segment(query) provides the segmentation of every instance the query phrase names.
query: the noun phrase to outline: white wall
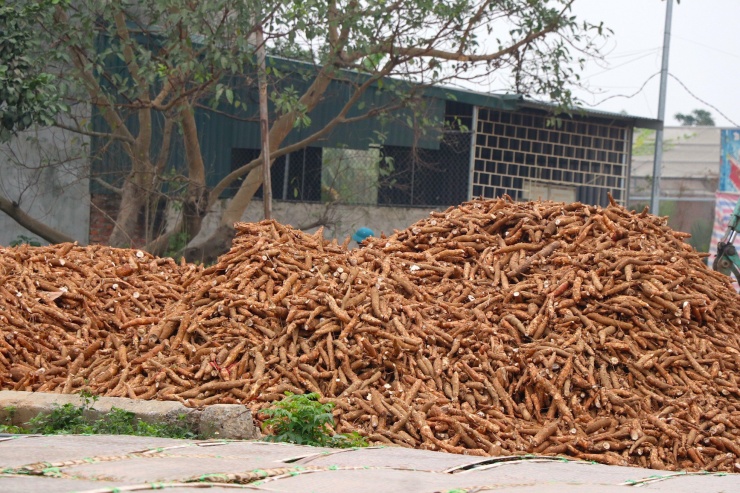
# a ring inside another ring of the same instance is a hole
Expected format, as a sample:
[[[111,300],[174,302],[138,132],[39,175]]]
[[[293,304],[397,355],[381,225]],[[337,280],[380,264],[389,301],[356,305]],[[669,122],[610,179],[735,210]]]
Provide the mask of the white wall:
[[[359,227],[370,227],[379,237],[382,232],[389,236],[396,230],[405,229],[415,222],[429,215],[433,208],[382,207],[362,205],[334,205],[273,201],[273,219],[281,223],[312,232],[316,231],[319,227],[305,228],[323,218],[328,225],[324,227],[324,239],[336,239],[341,243],[346,237],[351,236]],[[217,227],[220,214],[226,201],[222,201],[217,209],[206,216],[199,235],[190,243],[196,245],[205,240]],[[260,222],[264,216],[262,200],[252,200],[241,221],[250,222]],[[435,210],[443,210],[448,207],[442,207]]]
[[[9,142],[0,146],[0,193],[6,198],[19,204],[21,209],[36,219],[74,238],[82,244],[86,244],[88,240],[90,199],[88,173],[88,139],[58,128],[47,128],[22,132]],[[21,235],[42,240],[23,228],[0,210],[0,245],[7,245]]]

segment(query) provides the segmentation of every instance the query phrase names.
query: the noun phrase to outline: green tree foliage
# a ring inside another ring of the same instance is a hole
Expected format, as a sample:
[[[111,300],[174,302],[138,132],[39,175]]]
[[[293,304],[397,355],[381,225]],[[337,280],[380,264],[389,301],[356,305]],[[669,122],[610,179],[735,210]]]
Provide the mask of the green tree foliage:
[[[680,122],[682,126],[715,126],[715,122],[710,112],[702,109],[694,109],[690,114],[675,113],[674,118]]]
[[[0,4],[0,90],[0,142],[8,141],[14,133],[25,130],[34,124],[51,125],[54,121],[54,116],[65,108],[60,102],[55,77],[44,71],[41,42],[34,31],[33,22],[37,15],[50,8],[50,5],[57,2],[42,1],[26,5]]]
[[[116,246],[130,246],[142,219],[146,225],[156,225],[155,215],[168,203],[181,211],[181,219],[172,234],[186,233],[190,237],[196,234],[207,207],[206,171],[199,140],[194,114],[197,107],[217,107],[220,102],[233,107],[239,106],[233,86],[252,84],[254,49],[251,41],[257,25],[255,21],[267,22],[280,5],[238,0],[211,0],[207,2],[114,0],[110,1],[82,0],[65,3],[58,0],[49,0],[54,8],[38,10],[33,19],[35,24],[24,32],[32,33],[37,44],[48,48],[44,60],[57,77],[60,94],[79,112],[56,124],[63,128],[97,139],[98,148],[121,156],[124,170],[116,174],[108,172],[92,178],[120,197],[120,206],[109,242]],[[147,232],[153,251],[162,255],[169,244],[169,236],[159,236],[163,231],[152,226]],[[173,169],[173,149],[185,156],[184,162]],[[29,10],[37,0],[18,0],[18,4]],[[91,116],[103,122],[93,128]],[[80,115],[91,104],[92,114]]]
[[[633,140],[632,153],[633,156],[639,156],[652,155],[655,150],[655,131],[648,129],[636,129]]]
[[[181,215],[172,232],[151,231],[147,250],[162,254],[169,244],[170,235],[184,233],[189,240],[198,233],[205,212],[214,207],[224,189],[239,182],[238,191],[226,209],[217,232],[201,248],[217,253],[228,244],[234,227],[262,182],[261,156],[235,170],[210,189],[206,184],[206,161],[201,150],[202,132],[192,115],[200,108],[242,119],[255,119],[259,111],[250,95],[256,85],[255,34],[262,29],[268,51],[298,57],[305,62],[301,84],[291,85],[276,67],[270,67],[268,93],[272,99],[269,134],[273,159],[326,138],[337,126],[368,118],[390,118],[419,106],[424,88],[456,81],[507,81],[500,89],[556,102],[564,110],[574,104],[571,87],[579,82],[579,72],[587,58],[598,55],[595,47],[606,32],[605,27],[576,20],[571,11],[572,0],[417,0],[409,2],[338,0],[279,0],[272,2],[233,0],[186,1],[182,0],[78,0],[68,3],[50,0],[54,8],[41,10],[34,16],[33,41],[47,48],[45,59],[59,77],[57,87],[69,103],[91,104],[107,128],[92,130],[89,118],[78,118],[73,125],[57,123],[101,142],[99,147],[126,157],[129,165],[120,175],[92,177],[121,198],[109,244],[128,247],[142,217],[148,225],[158,224],[153,215],[167,203],[177,202]],[[343,84],[342,99],[335,101],[328,123],[320,128],[311,125],[311,112],[328,97],[327,89],[337,83]],[[180,177],[172,187],[171,151],[180,145],[185,162],[175,171]],[[368,105],[363,96],[371,87],[383,91],[383,102]],[[412,120],[420,132],[435,123],[420,113]],[[301,139],[288,145],[290,133],[301,128]],[[17,0],[16,4],[29,8],[38,0]]]

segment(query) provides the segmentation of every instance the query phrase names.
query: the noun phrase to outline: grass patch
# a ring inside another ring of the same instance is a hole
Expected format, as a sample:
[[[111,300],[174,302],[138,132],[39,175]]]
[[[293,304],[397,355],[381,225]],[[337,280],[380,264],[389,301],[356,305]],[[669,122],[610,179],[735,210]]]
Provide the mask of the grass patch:
[[[17,434],[21,434],[25,432],[23,428],[12,424],[13,417],[17,410],[14,406],[10,406],[5,409],[7,415],[3,423],[0,424],[0,433]]]
[[[134,413],[118,408],[112,408],[110,412],[97,419],[92,419],[86,416],[87,412],[91,409],[98,398],[87,393],[80,394],[82,401],[81,405],[75,405],[70,403],[55,407],[51,412],[41,414],[31,419],[26,427],[20,427],[8,424],[12,421],[12,409],[4,425],[0,425],[0,432],[17,434],[22,433],[28,433],[49,435],[60,434],[96,434],[129,435],[192,439],[198,438],[197,434],[184,422],[185,415],[180,416],[180,423],[150,423],[140,420]]]

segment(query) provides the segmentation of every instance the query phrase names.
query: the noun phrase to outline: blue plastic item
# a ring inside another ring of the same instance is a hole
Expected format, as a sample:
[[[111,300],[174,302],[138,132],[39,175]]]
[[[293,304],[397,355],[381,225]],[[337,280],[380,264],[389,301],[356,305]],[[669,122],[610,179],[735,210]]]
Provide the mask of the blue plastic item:
[[[370,236],[374,236],[374,231],[369,228],[365,227],[361,227],[353,234],[352,239],[358,243],[360,243],[368,237]]]

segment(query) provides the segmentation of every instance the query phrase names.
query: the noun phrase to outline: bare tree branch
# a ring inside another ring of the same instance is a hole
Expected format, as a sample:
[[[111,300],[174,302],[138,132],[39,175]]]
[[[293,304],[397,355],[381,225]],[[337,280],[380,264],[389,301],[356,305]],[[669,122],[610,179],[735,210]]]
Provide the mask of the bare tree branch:
[[[101,186],[106,189],[120,196],[123,192],[121,188],[116,187],[103,180],[99,177],[93,177],[92,179]]]
[[[328,134],[338,125],[355,122],[376,116],[382,111],[375,109],[369,111],[364,114],[350,118],[346,118],[347,113],[355,106],[367,89],[388,74],[389,68],[370,78],[358,87],[334,118],[326,124],[323,128],[298,142],[282,148],[271,151],[271,157],[275,159],[282,156],[301,149],[317,141]],[[209,195],[209,205],[212,206],[218,199],[220,195],[233,181],[246,174],[260,165],[260,157],[251,162],[233,171],[221,180],[213,189]]]
[[[16,202],[11,201],[0,195],[0,209],[9,216],[21,226],[52,244],[70,242],[75,242],[75,239],[50,227],[42,222],[37,220],[22,210]]]
[[[106,132],[97,132],[85,130],[78,126],[71,126],[57,121],[54,126],[61,129],[66,130],[82,135],[92,137],[96,137],[108,139],[112,139],[132,144],[134,143],[134,139],[130,136],[113,133],[113,134]]]

